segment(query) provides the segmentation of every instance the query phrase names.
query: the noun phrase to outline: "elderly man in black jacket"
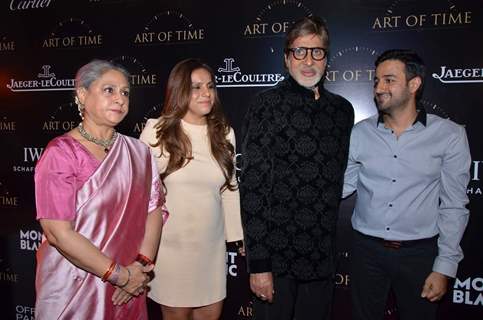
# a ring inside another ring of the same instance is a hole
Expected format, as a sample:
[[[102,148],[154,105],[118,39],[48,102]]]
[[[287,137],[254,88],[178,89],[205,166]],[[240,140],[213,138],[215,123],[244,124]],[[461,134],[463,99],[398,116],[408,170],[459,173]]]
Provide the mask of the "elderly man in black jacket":
[[[323,86],[329,41],[327,26],[320,18],[312,17],[298,20],[287,33],[285,49],[285,64],[290,75],[276,86],[257,95],[250,105],[244,124],[243,154],[244,162],[240,184],[242,212],[244,227],[251,289],[257,297],[254,304],[254,319],[283,320],[328,319],[332,301],[335,267],[335,231],[351,132],[354,116],[352,105],[345,99],[326,90]]]

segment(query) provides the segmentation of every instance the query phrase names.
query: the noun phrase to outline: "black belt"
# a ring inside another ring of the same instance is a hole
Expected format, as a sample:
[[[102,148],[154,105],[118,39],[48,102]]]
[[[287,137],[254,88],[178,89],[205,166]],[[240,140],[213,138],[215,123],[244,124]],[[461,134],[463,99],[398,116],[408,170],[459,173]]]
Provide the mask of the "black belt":
[[[438,237],[438,235],[435,236],[430,238],[426,238],[413,240],[389,240],[377,237],[364,234],[356,230],[355,230],[358,234],[365,238],[373,240],[381,243],[384,247],[392,249],[396,249],[396,250],[402,247],[408,247],[420,244],[430,243],[435,241]]]

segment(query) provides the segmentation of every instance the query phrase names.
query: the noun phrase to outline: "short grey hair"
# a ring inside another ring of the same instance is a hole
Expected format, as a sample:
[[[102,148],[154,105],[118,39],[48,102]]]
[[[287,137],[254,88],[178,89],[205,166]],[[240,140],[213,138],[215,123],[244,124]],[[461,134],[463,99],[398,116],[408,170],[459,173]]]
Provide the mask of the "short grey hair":
[[[105,73],[111,70],[115,70],[121,72],[125,76],[129,84],[130,75],[128,71],[123,67],[112,62],[104,60],[95,59],[81,67],[77,72],[75,78],[75,89],[83,88],[88,89],[92,83],[101,77]]]

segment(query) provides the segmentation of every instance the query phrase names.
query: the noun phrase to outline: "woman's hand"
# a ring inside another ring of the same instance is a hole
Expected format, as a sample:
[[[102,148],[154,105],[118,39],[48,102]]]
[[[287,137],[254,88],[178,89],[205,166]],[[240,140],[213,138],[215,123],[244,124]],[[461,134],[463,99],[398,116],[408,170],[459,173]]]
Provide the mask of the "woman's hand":
[[[122,285],[122,289],[124,290],[132,295],[137,296],[143,293],[145,288],[150,280],[148,273],[153,270],[154,264],[143,266],[135,261],[125,268],[125,269],[130,271],[126,273],[129,276],[119,280]]]
[[[121,305],[128,302],[133,296],[136,297],[142,294],[147,286],[148,282],[152,279],[147,274],[153,270],[154,266],[153,264],[145,266],[143,266],[137,262],[132,262],[129,266],[122,268],[121,275],[117,284],[116,289],[113,295],[112,300],[115,305]]]
[[[245,249],[245,245],[243,240],[238,240],[240,241],[236,241],[235,244],[237,248],[238,252],[241,256],[245,256],[246,254]]]
[[[118,306],[126,303],[132,299],[130,298],[134,297],[129,293],[122,289],[118,287],[116,287],[115,291],[112,297],[112,301],[114,305]]]

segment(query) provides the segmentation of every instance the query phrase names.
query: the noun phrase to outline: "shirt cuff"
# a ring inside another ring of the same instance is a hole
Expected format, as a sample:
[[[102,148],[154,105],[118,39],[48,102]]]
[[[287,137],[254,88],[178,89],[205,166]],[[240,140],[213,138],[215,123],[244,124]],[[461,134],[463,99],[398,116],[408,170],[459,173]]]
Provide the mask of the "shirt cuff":
[[[249,260],[248,263],[249,273],[257,273],[270,272],[272,271],[271,260],[269,259],[256,259],[254,260]]]
[[[453,262],[448,261],[439,257],[436,257],[433,266],[433,271],[436,272],[440,273],[449,277],[454,278],[456,277],[457,270],[458,268],[458,264]]]

